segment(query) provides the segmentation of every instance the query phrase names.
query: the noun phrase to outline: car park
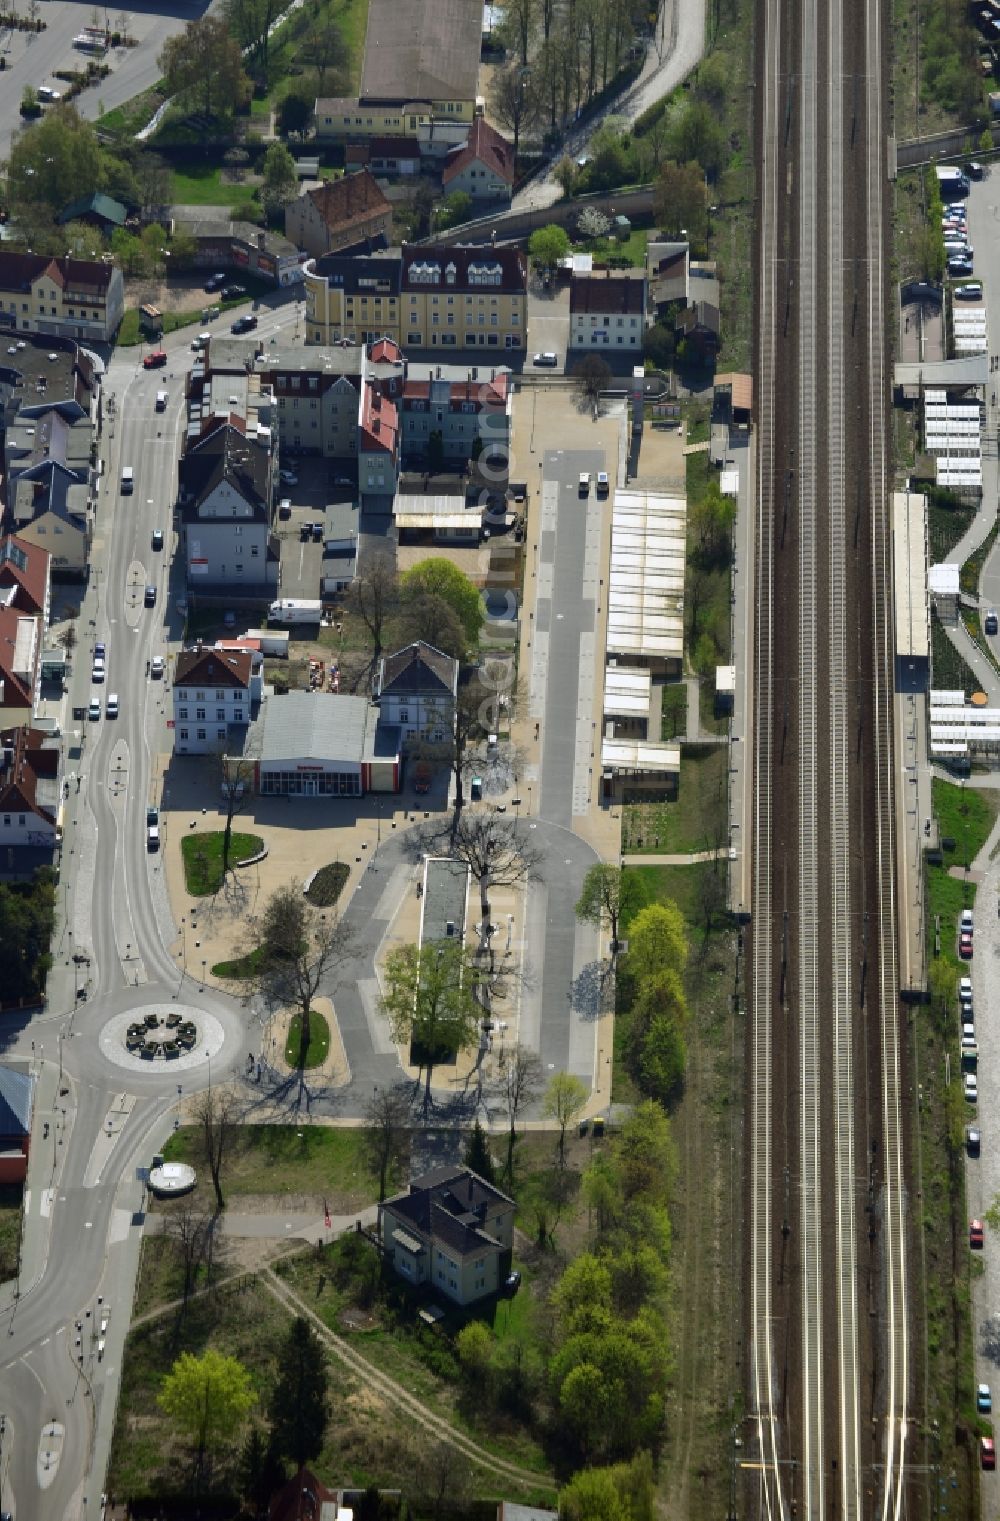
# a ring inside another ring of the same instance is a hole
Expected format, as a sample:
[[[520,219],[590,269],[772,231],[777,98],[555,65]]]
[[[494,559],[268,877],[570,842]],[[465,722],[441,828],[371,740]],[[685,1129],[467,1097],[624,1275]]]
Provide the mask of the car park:
[[[973,260],[969,257],[954,257],[949,259],[947,267],[949,275],[971,275],[974,271]]]
[[[978,1104],[978,1088],[977,1077],[975,1073],[965,1072],[963,1075],[963,1086],[964,1096],[967,1102],[974,1104]]]
[[[166,352],[162,350],[155,350],[143,357],[143,367],[148,370],[165,367],[167,363],[168,357]]]
[[[107,698],[105,711],[108,719],[117,719],[119,715],[119,698],[117,693],[110,693]]]
[[[163,676],[165,669],[165,662],[162,656],[154,656],[150,663],[150,673],[152,677],[157,679]]]
[[[996,635],[1000,626],[998,622],[998,615],[996,609],[988,609],[985,615],[984,624],[984,630],[987,635]]]
[[[990,1414],[992,1410],[992,1404],[991,1389],[989,1383],[980,1383],[977,1387],[977,1395],[976,1399],[977,1411],[981,1414]]]
[[[151,546],[154,551],[159,551],[163,549],[164,541],[164,537],[163,530],[159,529],[153,529],[151,536]]]
[[[546,352],[536,353],[533,357],[533,365],[537,367],[557,367],[558,363],[558,357],[555,352],[547,351]]]
[[[970,1221],[969,1232],[969,1240],[970,1248],[976,1250],[982,1250],[984,1246],[984,1228],[983,1223],[979,1218],[974,1218]]]
[[[146,584],[144,594],[144,606],[151,607],[155,606],[156,600],[156,585]]]
[[[980,1454],[981,1468],[985,1470],[993,1470],[996,1466],[996,1455],[994,1442],[992,1438],[982,1437],[980,1444]]]
[[[965,1137],[967,1155],[971,1158],[978,1158],[981,1153],[981,1133],[978,1127],[970,1125],[966,1127]]]
[[[90,701],[88,708],[88,719],[91,721],[96,721],[100,719],[101,715],[101,705],[99,699],[94,699]]]

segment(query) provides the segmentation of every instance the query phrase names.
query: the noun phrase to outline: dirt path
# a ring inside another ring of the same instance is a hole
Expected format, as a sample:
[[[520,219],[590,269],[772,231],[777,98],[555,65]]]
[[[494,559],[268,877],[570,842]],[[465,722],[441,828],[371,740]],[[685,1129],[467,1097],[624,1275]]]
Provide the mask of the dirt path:
[[[291,1314],[305,1317],[328,1347],[367,1387],[396,1407],[407,1420],[421,1427],[435,1439],[449,1443],[465,1457],[509,1482],[515,1482],[534,1488],[556,1489],[555,1484],[545,1476],[532,1472],[487,1452],[441,1417],[430,1414],[418,1400],[352,1348],[345,1339],[333,1332],[296,1293],[278,1279],[271,1268],[266,1267],[259,1279]]]

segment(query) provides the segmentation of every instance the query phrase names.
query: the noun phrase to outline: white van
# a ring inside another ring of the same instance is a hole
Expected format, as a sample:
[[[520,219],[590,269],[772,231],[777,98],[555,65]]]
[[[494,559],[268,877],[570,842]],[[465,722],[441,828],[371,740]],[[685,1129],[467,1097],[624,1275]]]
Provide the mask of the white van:
[[[163,412],[166,408],[168,400],[168,391],[161,390],[156,393],[155,408],[156,412]]]
[[[132,494],[134,487],[134,471],[132,466],[125,466],[122,471],[121,480],[121,490],[122,494]]]

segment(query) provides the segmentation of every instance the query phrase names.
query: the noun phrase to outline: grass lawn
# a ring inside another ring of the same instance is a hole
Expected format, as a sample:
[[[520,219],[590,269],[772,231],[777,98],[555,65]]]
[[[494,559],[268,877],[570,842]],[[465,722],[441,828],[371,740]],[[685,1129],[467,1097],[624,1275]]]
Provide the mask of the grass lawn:
[[[99,132],[112,134],[123,139],[132,139],[138,131],[146,126],[162,103],[165,97],[157,86],[144,91],[122,105],[99,115],[97,126]]]
[[[333,1214],[349,1214],[376,1201],[377,1181],[369,1171],[365,1153],[366,1131],[359,1127],[339,1128],[304,1126],[259,1125],[240,1126],[237,1146],[231,1152],[223,1172],[223,1188],[228,1200],[254,1194],[325,1197]],[[183,1126],[167,1141],[163,1154],[170,1160],[187,1162],[199,1169],[202,1165],[202,1140],[197,1126]],[[402,1173],[389,1177],[390,1193],[402,1185]]]
[[[17,1276],[21,1236],[23,1208],[23,1187],[19,1184],[0,1185],[0,1282],[5,1282]]]
[[[246,978],[260,971],[263,963],[264,947],[260,946],[249,952],[245,956],[215,964],[211,970],[213,976],[230,979],[239,979]]]
[[[222,860],[224,836],[223,831],[190,833],[182,839],[182,857],[184,866],[186,888],[194,897],[214,894],[223,883]],[[231,866],[238,862],[252,857],[263,849],[263,840],[255,835],[232,831],[229,858]]]
[[[322,1065],[329,1053],[330,1035],[328,1023],[322,1014],[315,1010],[310,1010],[309,1037],[307,1048],[302,1049],[302,1013],[296,1013],[290,1023],[284,1054],[286,1063],[293,1068],[309,1069]]]
[[[224,177],[222,169],[217,165],[189,165],[184,171],[174,170],[172,176],[172,199],[175,203],[197,205],[226,205],[232,208],[248,207],[252,201],[256,207],[255,186],[246,182],[235,183]]]
[[[575,251],[589,252],[600,258],[612,257],[628,261],[632,267],[645,268],[647,244],[650,234],[647,230],[633,228],[628,238],[620,241],[614,236],[575,240],[573,246]]]
[[[726,829],[728,785],[728,746],[719,745],[708,747],[682,746],[680,779],[677,800],[667,802],[648,802],[626,805],[623,809],[622,838],[623,851],[655,853],[688,853],[717,848],[729,838]]]
[[[661,740],[670,741],[686,733],[687,721],[687,687],[683,681],[666,682],[661,691]]]
[[[140,329],[138,309],[130,309],[125,312],[116,341],[118,345],[123,347],[136,346],[146,341]],[[201,322],[202,308],[181,311],[163,311],[163,333],[167,334],[181,328]]]

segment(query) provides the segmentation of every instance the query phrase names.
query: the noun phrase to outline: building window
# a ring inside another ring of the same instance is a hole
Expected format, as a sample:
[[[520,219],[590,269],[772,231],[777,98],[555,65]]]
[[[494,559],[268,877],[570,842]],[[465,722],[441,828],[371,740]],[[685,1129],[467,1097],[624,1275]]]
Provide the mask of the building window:
[[[240,708],[234,709],[233,718],[234,723],[243,723],[243,710]]]
[[[196,736],[199,741],[205,741],[206,737],[206,730],[202,728],[197,730]]]
[[[409,721],[408,708],[401,708],[399,714],[399,722],[406,725]]]
[[[189,732],[187,728],[183,728],[179,730],[179,737],[181,741],[187,741],[189,736]]]
[[[3,818],[4,827],[7,828],[11,827],[11,815],[5,814]]]
[[[182,720],[186,720],[188,717],[188,711],[186,707],[178,710],[178,717]]]
[[[217,729],[217,738],[220,740],[224,740],[226,736],[226,731],[225,727],[221,727]]]
[[[206,711],[204,707],[196,709],[196,721],[204,721],[206,717]]]
[[[226,715],[224,708],[217,708],[217,721],[225,721]]]

